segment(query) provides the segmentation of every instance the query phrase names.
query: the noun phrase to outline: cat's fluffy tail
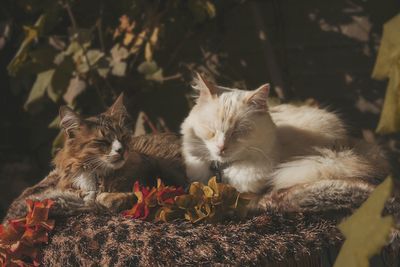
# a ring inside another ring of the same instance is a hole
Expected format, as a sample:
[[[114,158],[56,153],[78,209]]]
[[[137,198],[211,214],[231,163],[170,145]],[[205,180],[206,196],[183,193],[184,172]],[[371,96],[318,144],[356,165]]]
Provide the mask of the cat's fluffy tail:
[[[291,187],[296,185],[317,182],[323,180],[360,180],[375,184],[379,183],[389,172],[389,165],[382,150],[379,146],[361,141],[353,144],[351,149],[346,147],[338,148],[314,148],[314,153],[308,156],[298,157],[291,161],[280,164],[275,172],[273,173],[271,181],[273,189],[277,190]]]
[[[310,212],[323,212],[337,210],[352,212],[351,211],[359,207],[368,197],[375,187],[368,183],[357,180],[321,180],[316,182],[295,185],[289,188],[274,191],[261,197],[258,202],[258,209],[275,209],[283,211]]]

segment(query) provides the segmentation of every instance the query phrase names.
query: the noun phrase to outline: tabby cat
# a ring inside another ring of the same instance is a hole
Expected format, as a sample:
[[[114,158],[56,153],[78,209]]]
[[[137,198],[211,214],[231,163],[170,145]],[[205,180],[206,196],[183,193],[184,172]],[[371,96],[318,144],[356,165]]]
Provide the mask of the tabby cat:
[[[88,118],[84,118],[65,106],[60,109],[60,125],[65,133],[65,140],[64,147],[56,154],[54,161],[55,169],[43,180],[38,184],[26,190],[11,206],[6,218],[11,218],[25,213],[24,200],[28,198],[40,200],[47,198],[54,199],[58,208],[52,210],[57,215],[66,215],[78,213],[83,211],[106,210],[117,212],[130,207],[134,203],[135,199],[132,189],[135,181],[140,181],[141,184],[154,185],[157,177],[161,177],[166,184],[173,184],[184,185],[186,182],[180,156],[180,146],[179,137],[173,134],[163,134],[151,136],[133,137],[130,125],[130,119],[123,102],[122,94],[107,111],[99,115]],[[162,147],[158,143],[168,143]]]

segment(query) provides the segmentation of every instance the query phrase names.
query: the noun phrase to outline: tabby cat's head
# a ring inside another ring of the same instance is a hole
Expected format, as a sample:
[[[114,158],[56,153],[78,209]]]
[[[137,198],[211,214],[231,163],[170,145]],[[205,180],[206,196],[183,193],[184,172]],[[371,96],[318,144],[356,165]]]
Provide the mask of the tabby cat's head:
[[[60,124],[64,131],[66,138],[64,147],[57,155],[54,161],[57,167],[64,170],[66,169],[72,172],[80,172],[84,171],[89,172],[104,173],[110,170],[120,169],[126,161],[128,154],[129,145],[131,138],[131,131],[129,127],[129,116],[123,104],[123,95],[121,94],[112,106],[105,112],[99,115],[87,118],[83,118],[67,106],[61,107],[60,112]]]

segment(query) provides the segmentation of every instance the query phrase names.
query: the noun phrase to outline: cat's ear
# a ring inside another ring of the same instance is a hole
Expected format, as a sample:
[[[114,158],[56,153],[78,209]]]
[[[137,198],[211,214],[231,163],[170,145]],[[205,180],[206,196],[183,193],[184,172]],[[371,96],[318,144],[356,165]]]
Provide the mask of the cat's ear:
[[[264,84],[255,90],[250,92],[246,100],[248,104],[249,104],[255,107],[256,109],[261,110],[267,110],[267,100],[270,90],[270,85],[268,84]]]
[[[129,114],[125,106],[125,98],[123,93],[121,93],[110,108],[105,112],[105,114],[112,117],[116,119],[121,126],[129,128],[129,129],[132,128],[132,123],[133,123]]]
[[[205,99],[203,100],[215,98],[217,97],[217,89],[214,84],[213,84],[206,79],[201,75],[198,73],[196,73],[197,79],[195,79],[195,84],[193,87],[198,90],[199,90],[199,100]]]
[[[59,111],[60,121],[60,127],[64,130],[68,137],[72,137],[74,136],[74,132],[79,128],[82,122],[82,120],[80,116],[70,108],[67,106],[61,106]]]
[[[112,105],[112,106],[108,108],[108,109],[105,113],[111,116],[114,116],[127,115],[127,111],[124,102],[124,95],[125,94],[121,93]]]

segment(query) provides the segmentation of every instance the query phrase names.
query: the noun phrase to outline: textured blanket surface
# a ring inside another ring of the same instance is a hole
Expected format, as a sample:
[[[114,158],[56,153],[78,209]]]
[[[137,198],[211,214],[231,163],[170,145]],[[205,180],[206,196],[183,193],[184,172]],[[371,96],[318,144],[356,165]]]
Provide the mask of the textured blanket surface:
[[[336,225],[353,212],[369,195],[375,187],[375,183],[355,180],[344,180],[330,181],[322,180],[314,183],[300,185],[274,193],[264,195],[262,201],[264,210],[260,214],[243,221],[235,221],[218,224],[193,224],[186,222],[154,223],[128,219],[102,211],[98,213],[81,213],[68,217],[56,217],[56,227],[51,234],[49,244],[43,247],[41,258],[42,266],[197,266],[201,265],[282,266],[322,266],[332,266],[334,259],[329,255],[323,259],[322,255],[327,251],[340,249],[343,238]],[[170,134],[166,135],[137,137],[134,150],[145,158],[151,168],[176,170],[177,175],[182,172],[179,137]],[[52,172],[38,184],[25,190],[11,205],[4,220],[21,217],[26,213],[25,199],[32,198],[56,184],[59,178],[56,172]],[[399,223],[400,203],[398,196],[387,203],[385,213],[393,214]],[[396,252],[385,256],[384,264],[375,264],[370,266],[396,266],[392,260],[398,258]]]
[[[44,248],[42,262],[44,266],[90,266],[94,265],[109,266],[167,266],[210,265],[248,265],[259,266],[274,262],[284,262],[290,259],[300,259],[305,256],[319,255],[325,248],[336,247],[342,242],[342,236],[335,226],[338,220],[315,214],[281,214],[270,211],[243,222],[232,222],[225,224],[204,224],[194,225],[186,222],[166,223],[153,223],[127,219],[119,216],[86,214],[62,220],[57,220],[57,226],[49,244]]]
[[[56,218],[57,225],[50,238],[50,242],[42,250],[42,266],[200,266],[232,265],[249,266],[332,266],[337,252],[343,241],[343,236],[337,228],[337,224],[350,215],[354,209],[344,209],[327,211],[287,212],[273,207],[244,221],[234,221],[217,224],[196,224],[180,221],[169,223],[156,223],[127,219],[118,215],[89,213],[67,218]],[[390,246],[386,247],[381,254],[374,258],[372,266],[399,266],[399,258],[397,242],[392,241]],[[399,221],[400,202],[396,197],[387,203],[384,213],[393,214],[397,222]]]

